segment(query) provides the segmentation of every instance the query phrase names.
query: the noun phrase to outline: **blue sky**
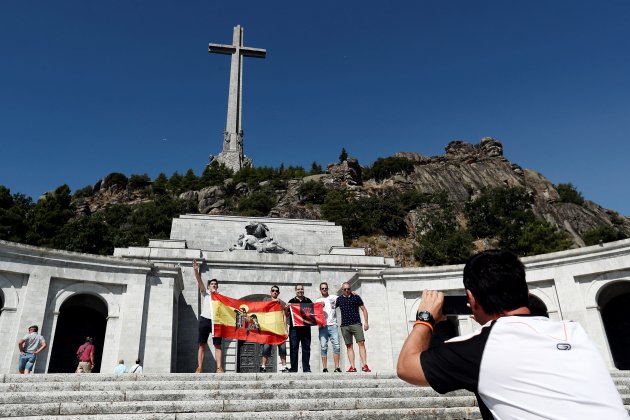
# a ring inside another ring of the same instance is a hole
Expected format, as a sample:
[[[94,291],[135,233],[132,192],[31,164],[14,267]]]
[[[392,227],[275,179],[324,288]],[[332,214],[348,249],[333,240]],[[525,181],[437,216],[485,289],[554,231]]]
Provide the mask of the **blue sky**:
[[[585,197],[629,216],[628,162],[630,123],[630,1],[477,1],[467,0],[267,2],[255,1],[57,1],[1,0],[0,5],[0,184],[34,197],[66,182],[74,191],[115,171],[127,174],[184,172],[190,167],[200,174],[210,155],[219,153],[225,124],[230,57],[207,53],[207,43],[230,43],[234,25],[243,25],[245,45],[267,49],[267,59],[245,59],[243,124],[246,154],[259,166],[327,164],[336,161],[343,146],[364,165],[399,151],[414,151],[424,155],[440,155],[450,140],[460,139],[475,143],[487,135],[503,141],[505,157],[524,167],[539,171],[555,183],[572,182]]]

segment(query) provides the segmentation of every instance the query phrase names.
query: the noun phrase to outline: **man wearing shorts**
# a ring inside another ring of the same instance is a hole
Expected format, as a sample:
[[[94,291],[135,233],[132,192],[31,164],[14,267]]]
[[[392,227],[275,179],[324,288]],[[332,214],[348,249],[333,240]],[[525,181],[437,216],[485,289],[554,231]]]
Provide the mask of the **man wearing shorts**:
[[[198,330],[199,336],[198,341],[199,345],[198,350],[198,365],[194,373],[201,373],[208,339],[212,331],[212,306],[211,293],[216,293],[218,289],[218,279],[213,279],[209,280],[206,287],[203,282],[200,274],[198,261],[193,260],[192,264],[194,272],[202,298],[202,309],[199,318],[199,326]],[[212,341],[215,349],[216,369],[216,373],[223,373],[225,372],[222,366],[222,337],[213,337]]]
[[[271,344],[264,344],[263,348],[262,359],[262,364],[259,372],[267,372],[266,368],[268,359],[271,356],[272,346]],[[278,348],[279,353],[283,369],[279,372],[285,373],[290,371],[286,364],[286,358],[287,354],[286,347],[286,342],[283,342]],[[270,301],[279,302],[283,307],[283,317],[284,315],[284,306],[278,297],[280,293],[279,286],[273,285],[270,292],[270,297],[265,299],[265,301]],[[286,329],[286,315],[285,317],[285,331]]]
[[[327,363],[328,341],[332,342],[333,352],[333,358],[335,367],[334,372],[342,372],[339,366],[340,356],[339,334],[336,315],[336,306],[337,296],[330,295],[328,283],[322,281],[320,288],[321,297],[315,301],[323,303],[325,316],[327,322],[325,326],[320,326],[319,331],[320,351],[323,370],[324,373],[328,372]]]
[[[355,363],[355,356],[353,346],[353,335],[358,345],[363,372],[371,372],[367,364],[367,360],[365,344],[365,340],[363,332],[369,330],[368,315],[367,310],[360,296],[353,294],[349,283],[345,282],[342,286],[342,294],[336,299],[336,305],[340,308],[342,320],[341,325],[341,332],[345,342],[350,366],[347,372],[356,372]],[[363,313],[364,325],[362,325],[359,310]]]
[[[32,372],[37,358],[37,355],[47,347],[47,344],[44,338],[38,332],[38,325],[33,325],[28,328],[28,333],[18,341],[18,347],[20,351],[18,370],[20,374],[28,374]]]

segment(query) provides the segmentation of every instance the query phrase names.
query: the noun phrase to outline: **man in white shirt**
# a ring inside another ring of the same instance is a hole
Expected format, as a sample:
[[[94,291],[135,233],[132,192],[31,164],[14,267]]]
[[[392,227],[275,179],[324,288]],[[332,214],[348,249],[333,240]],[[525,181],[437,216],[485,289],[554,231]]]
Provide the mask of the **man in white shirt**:
[[[141,359],[137,359],[135,364],[130,368],[129,373],[137,373],[139,374],[143,373],[143,368],[141,365]]]
[[[342,372],[339,366],[340,358],[340,353],[339,334],[336,316],[336,304],[337,296],[333,296],[329,295],[329,288],[328,283],[322,282],[320,285],[320,289],[321,297],[316,300],[316,302],[320,302],[324,304],[324,311],[328,325],[319,327],[319,334],[320,348],[323,370],[323,372],[328,372],[327,363],[328,341],[332,342],[333,350],[333,357],[335,368],[334,372]]]
[[[218,280],[214,279],[208,280],[207,289],[203,282],[199,270],[199,265],[197,261],[193,260],[192,264],[194,272],[202,298],[202,309],[199,317],[198,340],[199,345],[198,350],[198,365],[194,373],[201,373],[208,339],[212,331],[212,301],[211,294],[217,292],[218,288]],[[222,337],[213,337],[212,341],[215,348],[216,369],[216,373],[223,373],[225,372],[222,366]]]

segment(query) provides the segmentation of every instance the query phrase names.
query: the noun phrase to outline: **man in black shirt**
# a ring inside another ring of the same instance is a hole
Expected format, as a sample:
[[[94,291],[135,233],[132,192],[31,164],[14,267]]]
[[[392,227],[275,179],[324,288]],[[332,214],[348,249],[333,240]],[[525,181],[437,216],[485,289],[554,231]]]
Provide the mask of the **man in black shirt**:
[[[290,351],[290,359],[291,367],[289,372],[297,372],[298,354],[300,343],[302,348],[302,362],[303,372],[311,372],[310,363],[311,331],[310,326],[294,327],[290,313],[288,313],[290,325],[289,329]],[[310,299],[304,296],[304,284],[299,284],[295,286],[296,296],[288,301],[289,304],[296,303],[314,303]],[[289,308],[287,306],[287,313]]]
[[[349,283],[345,282],[342,286],[342,294],[337,298],[336,305],[340,309],[342,321],[341,324],[341,332],[345,342],[350,366],[347,372],[356,372],[355,361],[355,355],[353,347],[353,336],[356,341],[359,349],[359,354],[362,365],[361,371],[366,372],[372,372],[367,364],[367,356],[365,344],[365,338],[363,332],[369,330],[368,313],[362,300],[359,295],[353,293]],[[359,309],[363,314],[363,319],[364,323],[362,325]]]

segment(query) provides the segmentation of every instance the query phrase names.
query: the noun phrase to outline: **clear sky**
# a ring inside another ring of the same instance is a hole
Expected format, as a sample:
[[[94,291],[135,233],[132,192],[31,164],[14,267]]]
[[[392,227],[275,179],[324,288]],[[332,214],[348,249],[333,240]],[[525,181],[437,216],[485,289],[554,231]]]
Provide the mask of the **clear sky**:
[[[0,0],[0,184],[35,198],[65,182],[74,190],[94,183],[111,171],[133,174],[183,173],[190,167],[199,175],[211,154],[219,154],[225,125],[230,57],[207,53],[207,43],[230,43],[234,25],[243,25],[245,46],[267,48],[267,59],[245,58],[244,68],[243,122],[246,154],[259,166],[327,164],[336,161],[343,146],[364,165],[402,150],[427,155],[441,155],[449,141],[458,139],[476,143],[486,135],[503,141],[505,157],[522,166],[539,171],[555,183],[572,182],[586,198],[630,216],[628,163],[630,148],[630,2],[625,0],[597,1],[556,0],[500,1],[487,0],[341,1],[138,1],[132,0],[96,1]]]

